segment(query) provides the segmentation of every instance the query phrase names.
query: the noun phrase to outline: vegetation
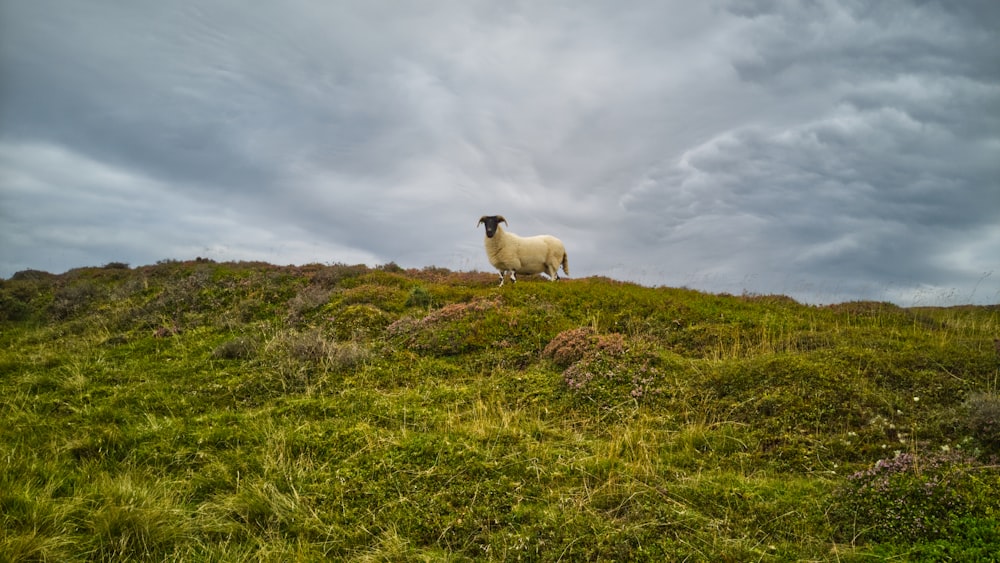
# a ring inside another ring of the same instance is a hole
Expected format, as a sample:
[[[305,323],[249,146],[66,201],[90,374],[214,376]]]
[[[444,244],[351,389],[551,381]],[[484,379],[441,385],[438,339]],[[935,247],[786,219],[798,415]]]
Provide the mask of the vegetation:
[[[1000,551],[1000,405],[999,306],[904,309],[882,302],[807,307],[783,296],[711,295],[685,289],[648,288],[601,278],[541,282],[528,279],[497,289],[494,274],[341,265],[275,266],[259,263],[217,263],[201,259],[133,268],[121,262],[54,275],[28,270],[0,282],[0,560],[208,560],[217,561],[362,560],[611,560],[764,561],[985,560]]]

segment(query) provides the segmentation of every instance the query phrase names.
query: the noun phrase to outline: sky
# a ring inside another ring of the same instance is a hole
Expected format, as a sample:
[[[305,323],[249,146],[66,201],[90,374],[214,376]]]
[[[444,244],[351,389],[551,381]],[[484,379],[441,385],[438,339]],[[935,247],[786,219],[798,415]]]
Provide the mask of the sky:
[[[28,268],[58,272],[121,261],[137,267],[167,259],[259,260],[277,264],[344,263],[494,272],[485,254],[479,216],[501,214],[518,235],[553,234],[567,247],[571,278],[594,276],[719,293],[783,294],[811,304],[877,299],[904,305],[1000,304],[1000,1],[935,1],[439,0],[293,0],[253,3],[231,0],[134,1],[0,0],[0,278]]]

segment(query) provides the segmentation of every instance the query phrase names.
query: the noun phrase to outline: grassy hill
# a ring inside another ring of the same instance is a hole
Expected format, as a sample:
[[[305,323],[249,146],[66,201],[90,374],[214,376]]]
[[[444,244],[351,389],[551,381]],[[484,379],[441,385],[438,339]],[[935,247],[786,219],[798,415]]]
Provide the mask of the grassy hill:
[[[856,302],[826,307],[805,306],[785,297],[711,295],[684,289],[650,288],[598,278],[546,282],[529,279],[497,289],[495,274],[338,265],[280,267],[259,263],[218,263],[200,260],[132,268],[119,263],[57,275],[25,270],[0,284],[0,560],[89,560],[287,561],[296,560],[686,560],[690,561],[943,559],[986,560],[1000,549],[1000,355],[1000,307],[903,309],[887,303]]]

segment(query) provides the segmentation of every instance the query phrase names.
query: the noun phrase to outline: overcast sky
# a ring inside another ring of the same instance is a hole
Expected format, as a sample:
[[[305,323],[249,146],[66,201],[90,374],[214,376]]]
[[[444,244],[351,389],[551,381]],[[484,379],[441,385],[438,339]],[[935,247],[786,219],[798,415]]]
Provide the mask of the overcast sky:
[[[567,246],[572,277],[600,275],[652,285],[684,286],[714,292],[782,293],[813,304],[870,298],[908,305],[1000,303],[1000,1],[972,1],[503,1],[287,0],[279,3],[214,0],[136,1],[0,0],[0,278],[28,268],[57,272],[121,261],[137,266],[168,259],[261,260],[277,264],[360,263],[491,271],[476,224],[481,215],[503,214],[517,235],[554,234]]]

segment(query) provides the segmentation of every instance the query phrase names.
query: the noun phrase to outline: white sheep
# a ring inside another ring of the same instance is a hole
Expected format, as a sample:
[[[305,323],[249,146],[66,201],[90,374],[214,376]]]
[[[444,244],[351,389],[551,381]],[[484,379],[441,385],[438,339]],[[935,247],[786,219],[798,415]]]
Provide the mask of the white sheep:
[[[485,223],[486,235],[484,242],[489,262],[500,271],[500,287],[504,284],[506,272],[510,272],[512,282],[516,283],[516,274],[529,274],[546,273],[552,282],[559,279],[558,270],[561,264],[564,273],[568,275],[568,257],[563,244],[559,239],[550,235],[541,235],[529,237],[521,237],[513,233],[505,231],[498,223],[508,223],[503,216],[482,216],[477,225]]]

